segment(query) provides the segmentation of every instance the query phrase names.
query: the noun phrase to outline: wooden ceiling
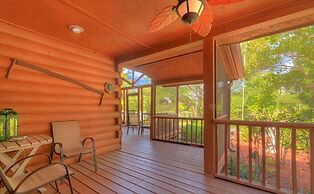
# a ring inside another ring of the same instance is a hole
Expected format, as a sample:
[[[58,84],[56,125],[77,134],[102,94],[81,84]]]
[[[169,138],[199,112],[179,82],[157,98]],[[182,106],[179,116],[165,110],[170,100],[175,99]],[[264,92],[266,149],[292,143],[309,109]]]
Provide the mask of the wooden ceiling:
[[[196,80],[202,79],[203,71],[203,40],[195,34],[190,34],[190,28],[181,22],[177,21],[161,31],[149,33],[147,29],[151,19],[165,7],[176,4],[177,0],[2,0],[0,7],[0,21],[12,24],[40,34],[78,46],[110,57],[115,60],[117,64],[145,73],[157,82],[172,82]],[[314,0],[246,0],[242,2],[226,6],[213,6],[214,23],[210,36],[215,36],[252,25],[267,21],[309,8],[314,7]],[[74,34],[68,29],[73,23],[82,26],[85,31],[81,34]]]
[[[151,33],[147,32],[147,27],[151,19],[166,6],[177,4],[175,0],[87,0],[6,0],[1,2],[0,11],[0,20],[2,20],[54,38],[72,43],[81,47],[87,48],[93,51],[99,52],[112,57],[118,57],[130,53],[147,49],[158,44],[177,39],[188,34],[190,29],[178,21],[162,31]],[[297,0],[247,0],[244,2],[226,6],[216,6],[213,8],[214,14],[214,26],[239,17],[270,8],[277,5],[286,3]],[[79,34],[71,33],[67,27],[72,24],[79,24],[85,29],[85,33]]]

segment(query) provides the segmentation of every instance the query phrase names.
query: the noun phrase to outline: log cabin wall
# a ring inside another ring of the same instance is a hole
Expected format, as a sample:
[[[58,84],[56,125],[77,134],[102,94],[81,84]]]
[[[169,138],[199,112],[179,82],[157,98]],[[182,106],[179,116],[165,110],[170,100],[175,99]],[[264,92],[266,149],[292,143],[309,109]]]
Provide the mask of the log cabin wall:
[[[59,121],[76,120],[80,122],[82,136],[92,136],[96,139],[97,155],[114,150],[119,149],[121,145],[120,108],[119,70],[116,69],[113,60],[107,57],[64,42],[47,37],[4,22],[0,21],[0,109],[9,107],[15,109],[20,115],[20,135],[39,134],[51,135],[51,128],[50,123],[53,121]],[[102,106],[99,105],[100,99],[100,95],[87,90],[71,83],[28,68],[17,65],[13,67],[8,79],[5,78],[13,58],[63,75],[88,85],[99,90],[104,91],[104,83],[111,82],[115,84],[118,91],[111,94],[104,92],[103,101]],[[40,152],[48,151],[49,147],[41,148]]]

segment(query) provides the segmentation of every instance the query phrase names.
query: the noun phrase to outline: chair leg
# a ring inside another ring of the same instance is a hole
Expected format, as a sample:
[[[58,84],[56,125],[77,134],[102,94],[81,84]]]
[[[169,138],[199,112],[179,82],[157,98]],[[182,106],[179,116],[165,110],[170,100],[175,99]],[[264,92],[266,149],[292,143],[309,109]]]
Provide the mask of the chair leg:
[[[73,190],[70,178],[70,175],[67,175],[67,177],[70,189],[71,193],[72,194],[73,194]]]
[[[59,189],[57,183],[57,181],[55,181],[56,192],[57,191],[59,194]]]
[[[127,127],[127,136],[129,132],[129,124]]]
[[[80,162],[82,157],[82,156],[81,152],[79,156],[78,162]]]
[[[138,130],[138,136],[140,134],[141,128],[139,125]]]
[[[98,169],[97,165],[96,156],[95,149],[93,152],[93,156],[94,162],[95,171],[96,173]]]

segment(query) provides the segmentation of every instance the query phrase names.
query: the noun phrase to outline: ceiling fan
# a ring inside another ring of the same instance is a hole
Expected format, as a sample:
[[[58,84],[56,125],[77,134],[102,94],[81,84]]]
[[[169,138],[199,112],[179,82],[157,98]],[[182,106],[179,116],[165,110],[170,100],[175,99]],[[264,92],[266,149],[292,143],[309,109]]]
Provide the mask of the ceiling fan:
[[[182,22],[188,25],[192,25],[192,31],[203,37],[207,36],[211,30],[213,20],[212,7],[210,6],[221,5],[226,5],[243,1],[246,0],[178,0],[178,4],[174,6],[169,6],[165,8],[158,14],[155,17],[151,22],[149,26],[149,31],[152,32],[158,31],[164,28],[172,23],[180,16]]]

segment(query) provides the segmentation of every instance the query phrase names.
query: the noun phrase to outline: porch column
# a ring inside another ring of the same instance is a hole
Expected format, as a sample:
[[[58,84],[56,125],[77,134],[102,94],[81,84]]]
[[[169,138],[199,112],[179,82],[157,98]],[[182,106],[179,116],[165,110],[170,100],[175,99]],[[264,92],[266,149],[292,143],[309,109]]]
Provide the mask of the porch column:
[[[151,118],[150,129],[150,139],[152,140],[154,137],[155,126],[155,122],[156,106],[156,85],[152,80],[151,89],[151,109],[150,114]]]
[[[203,68],[204,90],[204,170],[206,174],[213,175],[215,172],[215,155],[216,133],[215,126],[213,120],[215,117],[215,108],[216,104],[215,99],[216,79],[215,78],[216,74],[215,59],[215,42],[213,37],[209,37],[204,40],[203,45],[204,51]]]

